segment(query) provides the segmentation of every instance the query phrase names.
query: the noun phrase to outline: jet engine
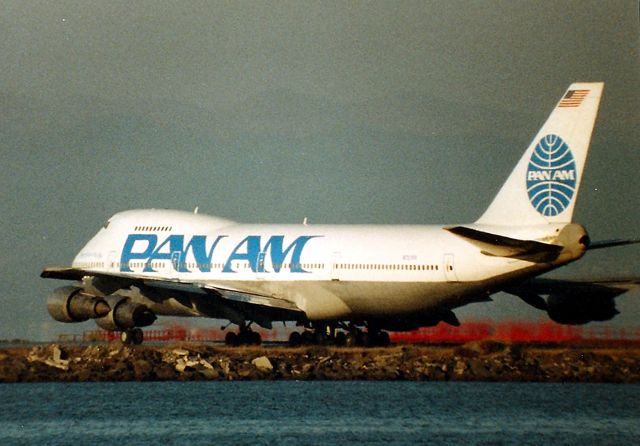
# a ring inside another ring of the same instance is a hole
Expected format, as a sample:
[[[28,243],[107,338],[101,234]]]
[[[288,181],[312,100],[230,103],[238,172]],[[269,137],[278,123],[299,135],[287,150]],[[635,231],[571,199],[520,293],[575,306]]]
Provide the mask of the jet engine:
[[[104,298],[112,310],[102,317],[95,320],[97,325],[104,329],[113,331],[124,330],[128,330],[137,327],[143,327],[151,325],[156,319],[155,314],[148,308],[144,305],[132,302],[126,297],[114,294]]]
[[[69,323],[74,322],[82,322],[90,319],[103,317],[109,313],[110,309],[109,305],[102,299],[91,295],[83,294],[82,288],[71,286],[59,287],[48,297],[47,306],[49,314],[57,321]]]
[[[525,302],[537,309],[547,312],[550,319],[560,324],[571,325],[580,325],[595,321],[607,321],[613,319],[619,312],[616,308],[615,298],[628,290],[625,288],[588,282],[548,279],[535,279],[516,286],[504,290],[519,297]]]
[[[547,312],[550,318],[557,323],[569,325],[579,325],[588,323],[594,321],[606,321],[615,317],[619,312],[616,308],[615,299],[609,296],[583,295],[571,295],[562,294],[558,295],[550,295],[547,299]]]

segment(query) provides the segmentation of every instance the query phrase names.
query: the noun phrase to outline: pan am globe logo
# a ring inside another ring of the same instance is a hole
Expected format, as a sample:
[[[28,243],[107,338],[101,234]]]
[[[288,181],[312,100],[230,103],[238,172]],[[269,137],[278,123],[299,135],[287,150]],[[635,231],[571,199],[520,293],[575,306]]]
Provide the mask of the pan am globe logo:
[[[545,216],[556,216],[563,212],[569,205],[575,193],[577,176],[575,160],[568,145],[557,135],[550,134],[541,138],[534,150],[528,165],[526,181],[528,196],[533,207],[541,214]]]

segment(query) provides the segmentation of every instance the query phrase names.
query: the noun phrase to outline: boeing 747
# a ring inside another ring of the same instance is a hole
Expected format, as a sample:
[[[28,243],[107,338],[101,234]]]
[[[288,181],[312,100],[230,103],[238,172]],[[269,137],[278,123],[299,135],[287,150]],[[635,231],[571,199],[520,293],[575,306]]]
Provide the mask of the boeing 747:
[[[293,321],[307,330],[293,333],[290,342],[313,341],[374,345],[388,344],[388,331],[403,331],[443,323],[459,325],[454,309],[471,303],[491,300],[490,295],[502,291],[515,294],[561,323],[579,323],[609,319],[616,314],[613,298],[626,290],[627,284],[603,284],[535,279],[539,275],[580,259],[589,250],[634,242],[619,240],[591,243],[587,231],[572,218],[604,83],[574,83],[566,90],[485,213],[473,223],[443,225],[272,225],[245,224],[217,217],[175,210],[130,210],[115,214],[79,252],[69,268],[44,268],[41,277],[77,281],[55,290],[48,300],[48,311],[57,322],[77,322],[93,319],[103,329],[121,331],[124,343],[142,343],[143,327],[153,324],[157,315],[220,318],[239,326],[239,331],[226,334],[228,344],[260,343],[260,336],[250,328],[254,324],[268,328],[276,321]]]

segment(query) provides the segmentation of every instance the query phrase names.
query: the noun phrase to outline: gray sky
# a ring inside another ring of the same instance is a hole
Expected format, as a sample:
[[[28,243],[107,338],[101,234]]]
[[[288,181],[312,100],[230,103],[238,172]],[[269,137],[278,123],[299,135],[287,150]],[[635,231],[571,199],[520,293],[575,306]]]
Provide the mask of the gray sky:
[[[68,265],[75,254],[111,214],[124,209],[142,207],[192,209],[241,221],[334,223],[436,223],[473,221],[483,212],[567,86],[574,81],[606,81],[605,91],[575,217],[587,226],[593,239],[639,236],[640,101],[639,12],[638,1],[320,2],[0,1],[0,103],[0,185],[4,197],[0,223],[0,264],[4,276],[0,286],[0,338],[39,337],[72,329],[51,321],[46,311],[46,295],[60,283],[37,278],[44,265]],[[558,274],[639,274],[639,247],[590,253],[580,263],[560,270]],[[472,305],[460,313],[463,320],[475,317],[536,317],[523,303],[501,296],[495,304]],[[640,314],[640,292],[620,298],[618,324],[636,324]]]

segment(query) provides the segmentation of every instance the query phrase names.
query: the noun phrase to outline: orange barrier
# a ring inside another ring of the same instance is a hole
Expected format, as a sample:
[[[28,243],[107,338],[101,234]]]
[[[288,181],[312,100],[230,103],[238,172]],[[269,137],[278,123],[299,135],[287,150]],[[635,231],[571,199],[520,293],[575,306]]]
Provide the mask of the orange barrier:
[[[467,322],[458,327],[453,327],[442,323],[434,327],[426,327],[410,332],[399,332],[390,334],[391,340],[395,342],[420,343],[462,343],[489,339],[508,342],[530,342],[551,343],[572,342],[617,341],[640,342],[640,327],[617,327],[590,325],[578,326],[562,325],[552,322],[507,321],[508,322]]]
[[[459,328],[442,323],[432,327],[426,327],[410,332],[390,332],[390,338],[393,343],[446,343],[457,344],[488,339],[507,342],[528,342],[551,343],[574,342],[595,342],[599,341],[640,343],[640,327],[618,327],[593,325],[577,326],[560,325],[552,322],[508,321],[504,322],[477,321],[463,323]],[[171,325],[161,329],[144,330],[144,341],[224,341],[225,336],[230,330],[226,331],[216,328],[189,328],[177,325]],[[270,330],[256,329],[264,342],[286,342],[290,334],[301,328],[292,326],[275,328]],[[115,341],[120,339],[120,333],[101,330],[83,332],[82,338],[83,342],[100,341]]]

